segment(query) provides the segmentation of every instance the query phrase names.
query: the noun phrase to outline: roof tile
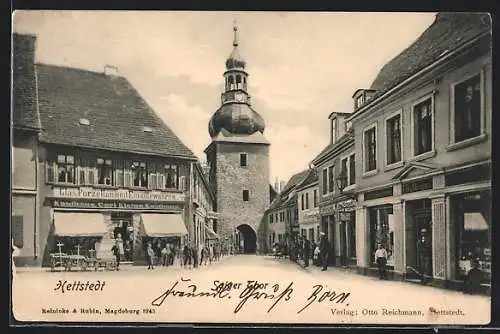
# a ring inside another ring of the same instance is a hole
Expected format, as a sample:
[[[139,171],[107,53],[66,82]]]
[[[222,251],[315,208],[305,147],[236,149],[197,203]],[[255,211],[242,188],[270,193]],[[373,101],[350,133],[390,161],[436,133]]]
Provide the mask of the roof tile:
[[[155,113],[134,88],[127,79],[119,76],[113,76],[81,69],[70,68],[44,64],[37,64],[39,97],[39,108],[42,126],[40,141],[57,144],[159,155],[176,156],[192,159],[196,159],[193,153]],[[79,120],[83,118],[90,120],[88,125],[81,124]],[[144,131],[144,127],[150,127],[152,131]]]

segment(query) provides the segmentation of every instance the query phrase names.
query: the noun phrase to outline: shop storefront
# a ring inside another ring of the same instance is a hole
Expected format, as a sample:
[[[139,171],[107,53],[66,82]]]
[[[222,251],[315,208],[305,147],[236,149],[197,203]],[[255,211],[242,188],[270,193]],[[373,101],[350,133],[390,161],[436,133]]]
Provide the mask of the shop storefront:
[[[338,226],[338,243],[339,247],[338,250],[337,265],[342,266],[356,266],[356,228],[355,209],[356,201],[353,199],[346,199],[336,203],[336,211]]]
[[[335,239],[336,235],[335,230],[335,224],[336,220],[335,217],[336,203],[331,203],[329,204],[320,204],[319,210],[321,219],[320,233],[324,233],[328,240],[330,245],[330,249],[328,259],[328,265],[334,266],[336,263],[336,254],[338,254],[338,251],[336,252],[339,246],[337,240]],[[321,236],[320,239],[321,242]]]
[[[110,258],[114,256],[111,249],[118,240],[122,242],[124,253],[122,261],[137,264],[146,263],[146,247],[149,242],[158,253],[167,244],[179,250],[182,246],[183,237],[187,235],[184,211],[184,195],[180,193],[167,193],[147,191],[113,190],[94,189],[89,187],[73,188],[53,187],[51,195],[47,196],[47,204],[51,206],[50,215],[51,226],[47,240],[47,249],[44,259],[46,265],[51,254],[60,252],[100,258]]]
[[[454,195],[450,196],[451,214],[455,228],[455,252],[456,269],[455,274],[457,279],[464,280],[474,261],[478,262],[479,268],[484,274],[482,277],[482,283],[489,284],[491,280],[491,250],[492,246],[491,237],[491,218],[490,214],[491,196],[489,191],[477,191]]]

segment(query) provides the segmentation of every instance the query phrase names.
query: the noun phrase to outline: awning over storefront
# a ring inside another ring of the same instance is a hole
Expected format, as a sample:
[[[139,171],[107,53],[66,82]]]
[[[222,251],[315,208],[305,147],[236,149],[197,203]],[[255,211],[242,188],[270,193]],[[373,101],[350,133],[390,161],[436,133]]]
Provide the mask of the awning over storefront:
[[[184,236],[189,233],[186,228],[181,214],[141,214],[142,222],[142,232],[146,235],[152,237]]]
[[[219,239],[219,238],[218,234],[213,231],[213,229],[212,229],[206,225],[204,225],[205,227],[205,238],[209,240]]]
[[[464,216],[464,230],[488,230],[489,228],[488,224],[481,213],[477,212],[473,212],[471,213],[465,213]]]
[[[54,234],[58,236],[77,237],[99,236],[103,236],[107,231],[103,215],[100,213],[68,212],[54,212]]]

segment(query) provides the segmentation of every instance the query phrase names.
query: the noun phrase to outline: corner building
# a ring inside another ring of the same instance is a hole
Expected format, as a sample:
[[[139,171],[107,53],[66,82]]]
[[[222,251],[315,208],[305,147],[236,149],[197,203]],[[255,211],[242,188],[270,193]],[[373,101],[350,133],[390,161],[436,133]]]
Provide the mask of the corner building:
[[[354,96],[354,112],[347,120],[352,122],[355,140],[356,168],[357,203],[356,210],[357,267],[360,273],[375,273],[374,253],[378,242],[384,244],[389,254],[388,264],[394,277],[410,281],[422,277],[432,285],[449,288],[460,288],[473,260],[478,260],[483,274],[483,288],[489,290],[491,278],[491,147],[492,83],[491,22],[488,15],[467,13],[438,13],[434,22],[414,43],[383,67],[370,88],[357,90]]]
[[[216,208],[218,215],[218,234],[225,239],[231,240],[237,251],[248,253],[264,251],[266,244],[266,235],[264,217],[264,213],[270,201],[269,180],[270,176],[269,159],[269,142],[263,135],[265,127],[264,119],[251,107],[251,100],[247,90],[249,74],[245,70],[246,63],[239,53],[238,44],[237,28],[234,27],[233,49],[226,63],[224,91],[221,96],[221,105],[209,121],[209,133],[211,137],[211,142],[205,151],[209,168],[209,181],[216,198]]]

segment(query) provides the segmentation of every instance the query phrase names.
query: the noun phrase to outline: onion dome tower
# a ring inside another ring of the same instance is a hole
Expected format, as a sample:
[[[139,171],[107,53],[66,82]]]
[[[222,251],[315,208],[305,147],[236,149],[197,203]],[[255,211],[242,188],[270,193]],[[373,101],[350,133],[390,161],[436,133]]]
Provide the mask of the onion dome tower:
[[[270,143],[263,135],[265,124],[264,120],[251,106],[251,100],[247,90],[249,76],[246,70],[246,63],[239,51],[238,30],[234,25],[233,49],[225,63],[225,71],[223,75],[225,82],[223,91],[221,95],[221,105],[211,118],[208,126],[211,142],[205,150],[209,167],[209,184],[216,198],[217,222],[217,232],[224,241],[239,251],[246,253],[253,253],[264,250],[267,241],[264,220],[264,214],[269,204],[269,181],[270,177],[269,154]]]
[[[225,81],[224,91],[221,95],[221,106],[214,114],[210,120],[209,125],[209,133],[212,138],[216,136],[222,129],[233,135],[250,135],[258,131],[263,134],[265,126],[264,120],[251,106],[251,100],[247,90],[249,74],[245,71],[246,63],[240,54],[238,47],[238,29],[235,24],[233,28],[234,33],[233,42],[233,49],[225,63],[226,69],[223,76]]]

